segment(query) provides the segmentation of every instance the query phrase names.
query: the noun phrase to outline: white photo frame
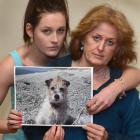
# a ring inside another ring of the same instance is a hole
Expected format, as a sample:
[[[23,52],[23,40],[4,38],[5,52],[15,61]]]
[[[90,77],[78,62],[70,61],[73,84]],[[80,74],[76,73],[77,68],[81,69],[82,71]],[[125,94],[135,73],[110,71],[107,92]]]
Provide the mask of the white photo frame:
[[[93,116],[88,114],[86,110],[86,104],[89,99],[93,96],[93,68],[89,67],[37,67],[19,66],[15,66],[14,71],[14,78],[15,100],[15,109],[23,114],[22,119],[22,125],[37,126],[51,126],[54,124],[59,124],[63,126],[70,126],[75,127],[84,125],[87,123],[93,123]]]

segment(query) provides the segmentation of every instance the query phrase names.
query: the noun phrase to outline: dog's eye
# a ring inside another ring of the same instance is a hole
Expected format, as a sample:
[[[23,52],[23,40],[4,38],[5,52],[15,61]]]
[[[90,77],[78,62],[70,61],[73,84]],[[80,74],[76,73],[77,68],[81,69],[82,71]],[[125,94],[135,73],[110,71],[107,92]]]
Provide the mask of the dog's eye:
[[[54,87],[51,87],[51,90],[54,90]]]
[[[64,88],[60,88],[60,91],[63,92],[64,92]]]

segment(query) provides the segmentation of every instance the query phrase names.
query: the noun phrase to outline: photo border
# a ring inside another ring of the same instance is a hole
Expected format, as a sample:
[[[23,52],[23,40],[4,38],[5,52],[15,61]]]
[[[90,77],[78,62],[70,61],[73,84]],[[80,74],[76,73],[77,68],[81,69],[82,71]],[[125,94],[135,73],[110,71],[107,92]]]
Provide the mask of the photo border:
[[[16,96],[16,73],[15,75],[16,71],[16,68],[20,67],[33,68],[38,68],[45,69],[43,68],[47,69],[46,68],[52,69],[50,68],[55,69],[62,69],[60,68],[69,69],[76,69],[74,68],[78,69],[76,68],[80,69],[84,69],[89,68],[91,71],[91,91],[90,98],[94,97],[93,96],[93,69],[95,68],[91,67],[42,67],[38,66],[40,67],[36,66],[14,66],[14,109],[17,110],[16,103],[17,105]],[[48,127],[53,125],[51,125],[46,124],[48,125],[44,124],[46,125],[39,124],[26,124],[22,123],[22,126],[44,126]],[[60,126],[69,127],[81,127],[84,125],[63,125],[63,124]],[[90,115],[91,117],[90,123],[93,123],[93,115]]]

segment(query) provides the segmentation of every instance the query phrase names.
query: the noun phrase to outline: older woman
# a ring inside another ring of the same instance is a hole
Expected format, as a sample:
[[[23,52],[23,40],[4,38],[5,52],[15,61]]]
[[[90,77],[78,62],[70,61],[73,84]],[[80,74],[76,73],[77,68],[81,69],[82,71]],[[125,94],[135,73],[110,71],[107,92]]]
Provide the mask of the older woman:
[[[135,41],[133,39],[134,35],[133,31],[126,18],[120,11],[114,9],[107,5],[102,5],[94,8],[89,11],[81,21],[77,27],[75,31],[72,32],[72,38],[70,46],[71,55],[66,56],[55,61],[50,64],[52,66],[68,66],[81,67],[85,66],[89,67],[94,67],[94,86],[93,84],[94,92],[94,96],[97,96],[99,92],[115,80],[119,78],[122,74],[122,70],[126,67],[126,65],[136,59],[136,55],[134,51],[134,45]],[[140,102],[138,96],[138,91],[135,89],[126,92],[126,97],[121,100],[117,98],[111,107],[101,112],[94,115],[94,124],[88,124],[82,128],[87,131],[84,132],[81,128],[65,128],[65,140],[69,140],[73,139],[80,140],[85,140],[86,138],[85,133],[86,132],[88,140],[105,140],[111,138],[124,140],[125,139],[140,139]],[[98,105],[95,100],[94,105],[90,100],[87,104],[87,108],[90,114],[93,114],[93,108],[97,108],[95,109],[98,110]],[[124,85],[123,81],[121,81],[122,86]]]

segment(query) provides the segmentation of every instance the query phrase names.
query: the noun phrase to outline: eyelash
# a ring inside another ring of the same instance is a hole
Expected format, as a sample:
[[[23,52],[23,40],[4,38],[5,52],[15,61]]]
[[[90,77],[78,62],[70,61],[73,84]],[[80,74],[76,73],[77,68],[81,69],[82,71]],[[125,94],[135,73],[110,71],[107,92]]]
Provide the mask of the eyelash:
[[[109,46],[113,46],[114,44],[115,43],[111,40],[108,40],[107,43]],[[110,43],[111,43],[111,44],[110,45]]]
[[[58,32],[62,34],[65,32],[65,29],[60,29],[56,32]]]
[[[93,36],[92,39],[93,37],[94,41],[99,41],[99,38],[101,41],[101,37],[99,36]]]
[[[45,30],[41,31],[47,35],[50,35],[53,31],[50,29],[43,29]],[[58,34],[62,34],[65,33],[66,30],[62,28],[58,29],[57,32]]]
[[[50,29],[44,29],[43,32],[44,33],[48,35],[52,32],[51,31]]]

